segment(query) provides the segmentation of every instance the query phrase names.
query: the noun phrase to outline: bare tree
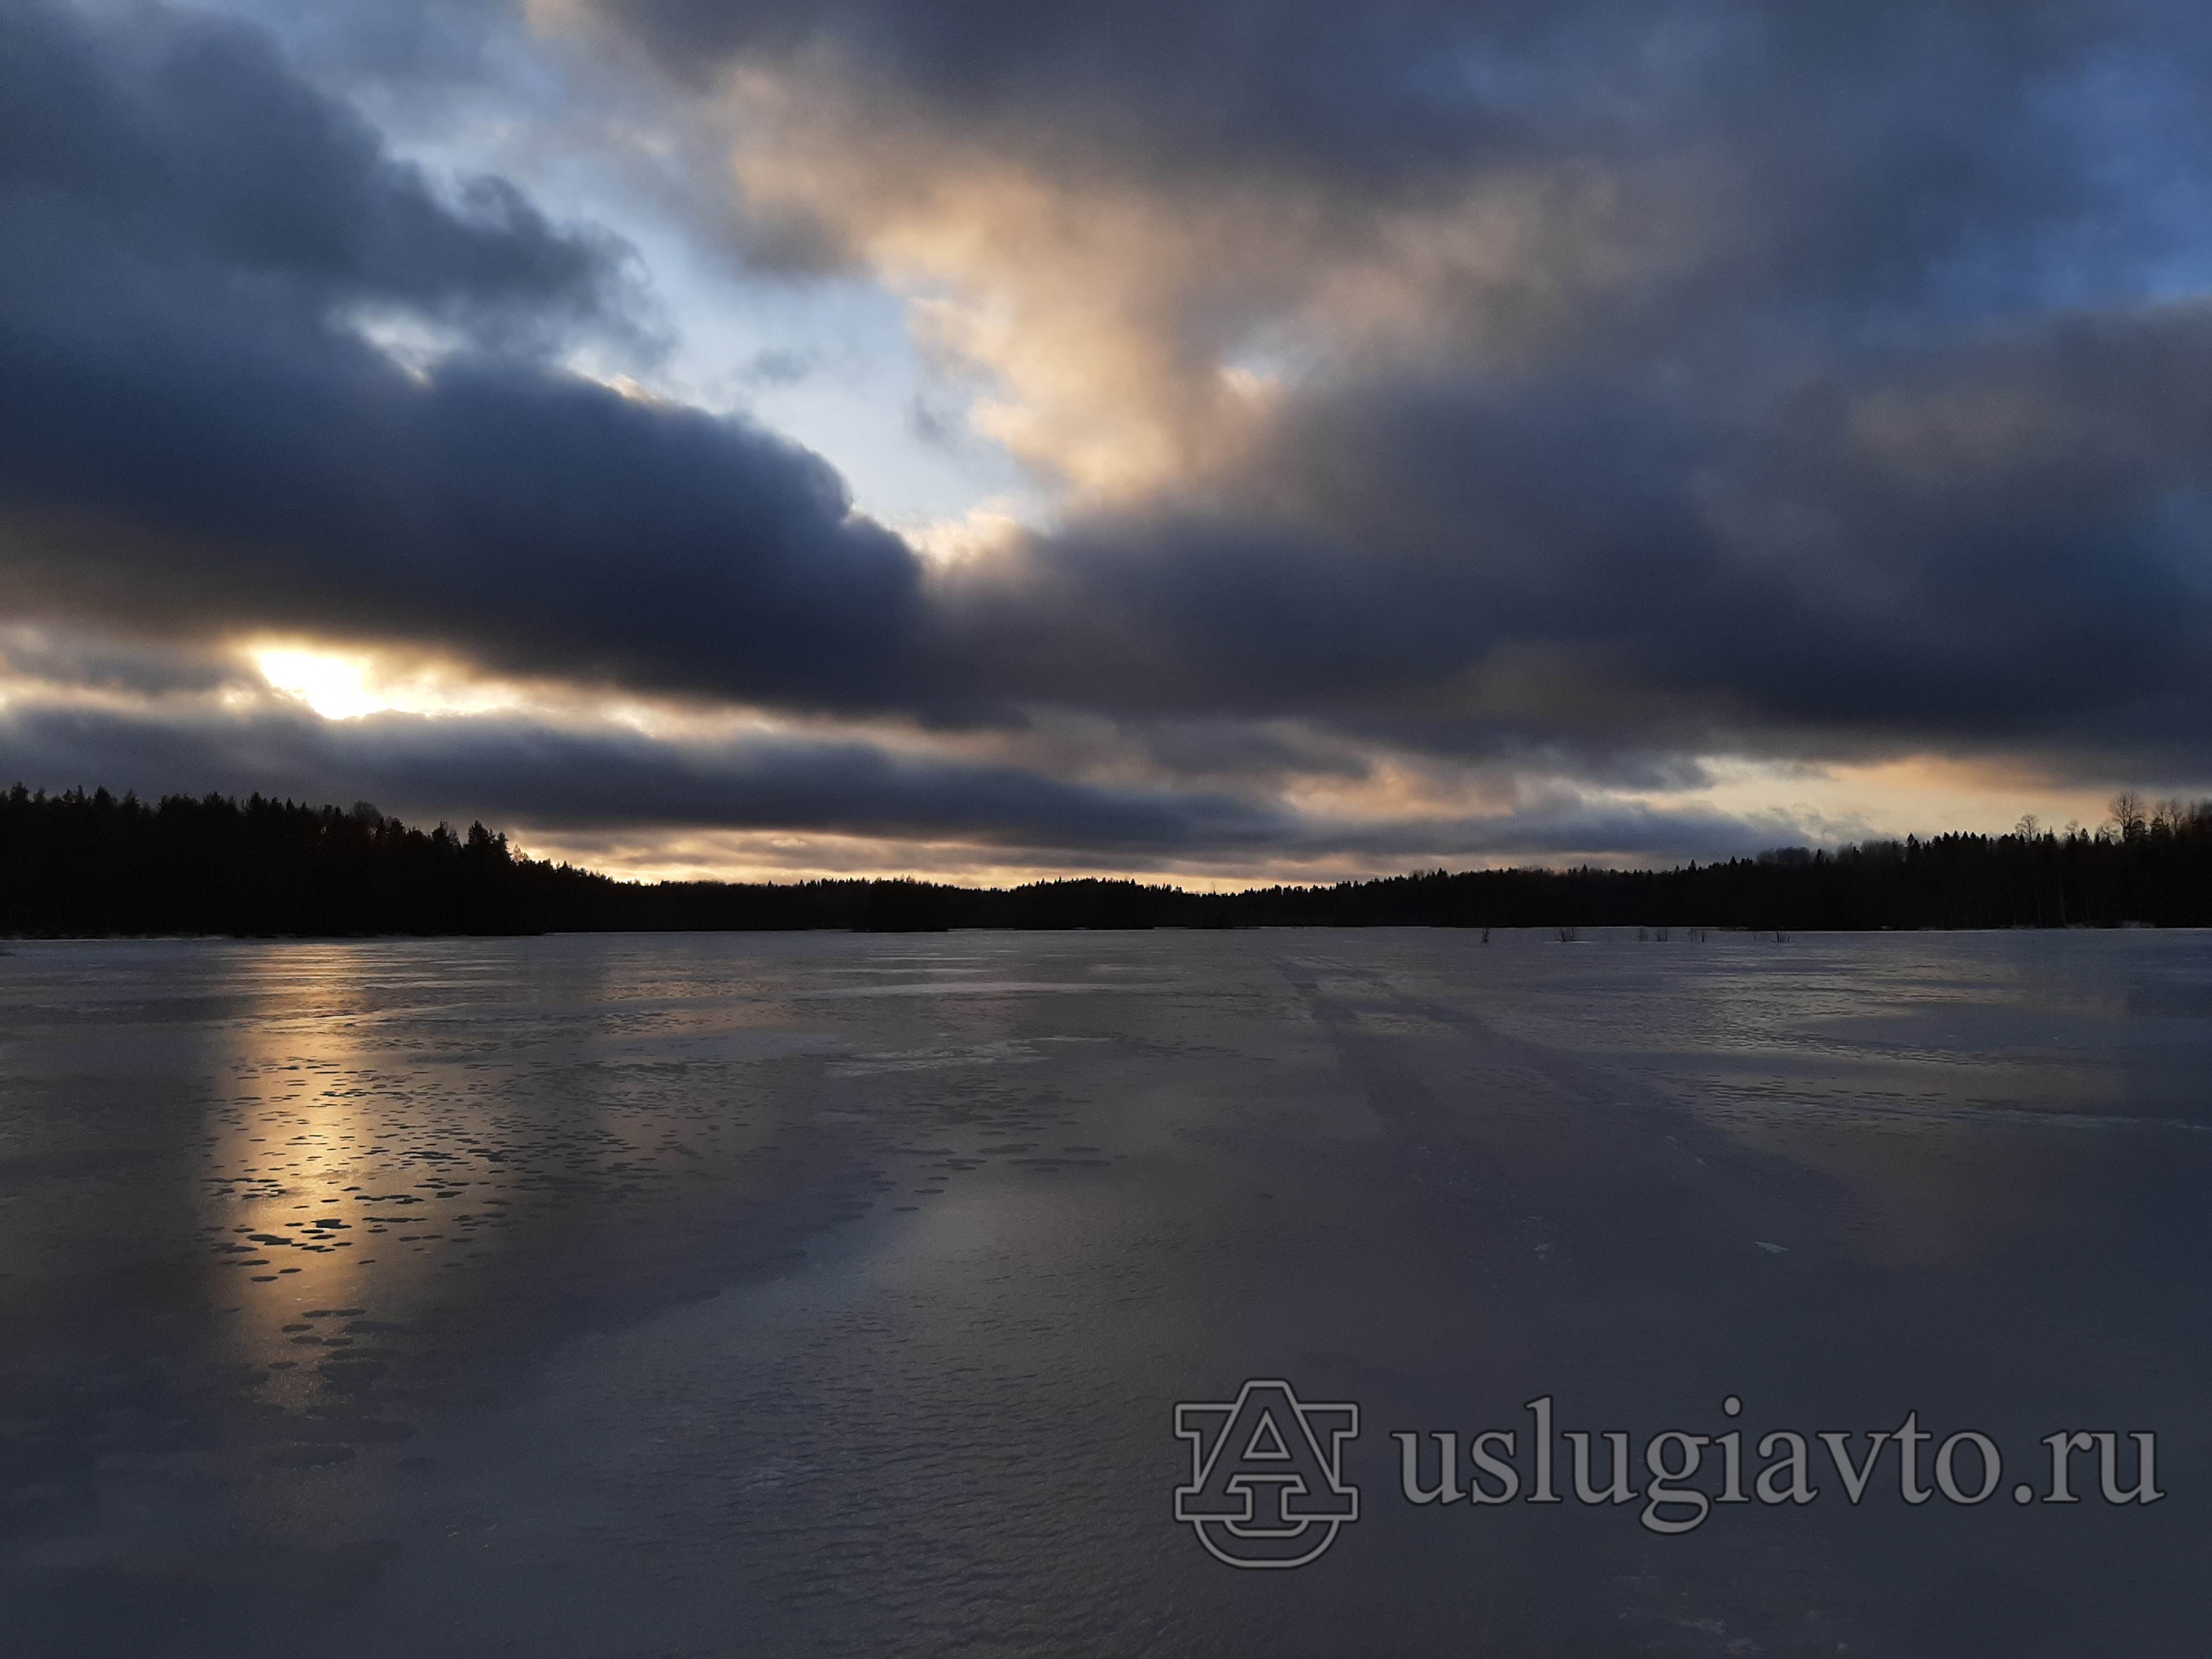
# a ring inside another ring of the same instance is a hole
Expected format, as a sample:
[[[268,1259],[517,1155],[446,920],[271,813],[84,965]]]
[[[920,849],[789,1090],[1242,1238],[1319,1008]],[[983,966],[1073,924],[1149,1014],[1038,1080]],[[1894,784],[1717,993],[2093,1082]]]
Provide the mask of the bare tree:
[[[2132,789],[2118,792],[2109,803],[2110,820],[2122,840],[2134,840],[2143,835],[2148,828],[2148,813],[2143,796]]]

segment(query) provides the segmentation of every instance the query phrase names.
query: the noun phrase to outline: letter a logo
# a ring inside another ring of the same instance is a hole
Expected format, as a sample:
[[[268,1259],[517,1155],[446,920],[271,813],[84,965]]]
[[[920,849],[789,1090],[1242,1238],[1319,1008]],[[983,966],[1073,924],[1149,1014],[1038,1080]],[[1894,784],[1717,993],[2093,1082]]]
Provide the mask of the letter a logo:
[[[1358,1405],[1299,1402],[1288,1382],[1255,1379],[1245,1382],[1233,1403],[1182,1403],[1176,1406],[1176,1433],[1192,1443],[1192,1481],[1175,1492],[1175,1518],[1191,1524],[1208,1553],[1234,1567],[1291,1568],[1316,1559],[1358,1511],[1358,1491],[1342,1479],[1342,1442],[1358,1435]]]

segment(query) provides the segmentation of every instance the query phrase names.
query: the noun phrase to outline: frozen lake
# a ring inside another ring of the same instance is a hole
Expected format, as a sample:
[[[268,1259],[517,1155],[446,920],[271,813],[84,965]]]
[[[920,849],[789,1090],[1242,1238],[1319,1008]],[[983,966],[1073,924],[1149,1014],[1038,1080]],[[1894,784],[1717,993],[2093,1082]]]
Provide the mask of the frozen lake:
[[[1289,931],[1236,933],[641,936],[372,943],[16,943],[0,972],[0,1651],[43,1656],[937,1654],[2201,1654],[2212,1595],[2212,934],[2137,933],[1676,939]],[[1548,1395],[1565,1428],[1661,1431],[1973,1429],[2003,1449],[2004,1480],[1987,1503],[1906,1504],[1887,1466],[1853,1504],[1820,1454],[1817,1502],[1723,1505],[1682,1536],[1646,1530],[1638,1504],[1409,1504],[1392,1431],[1512,1430]],[[1248,1377],[1361,1408],[1340,1468],[1361,1508],[1319,1559],[1291,1571],[1239,1571],[1207,1554],[1173,1498],[1195,1475],[1175,1403],[1231,1401]],[[2015,1476],[2046,1487],[2048,1433],[2154,1431],[2159,1504],[2014,1502]]]

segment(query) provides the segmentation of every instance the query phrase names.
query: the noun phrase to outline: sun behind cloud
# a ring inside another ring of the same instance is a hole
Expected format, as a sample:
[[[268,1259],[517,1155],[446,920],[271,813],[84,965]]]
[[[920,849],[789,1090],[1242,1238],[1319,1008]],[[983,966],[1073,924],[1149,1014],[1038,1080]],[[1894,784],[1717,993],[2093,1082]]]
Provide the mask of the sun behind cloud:
[[[383,653],[310,643],[288,641],[251,645],[244,653],[270,691],[304,704],[325,720],[350,720],[378,714],[459,716],[541,707],[522,687],[474,677],[451,665],[411,659],[397,661]]]
[[[302,702],[324,719],[347,720],[383,711],[394,706],[369,688],[368,666],[362,659],[311,649],[263,647],[251,653],[258,671],[272,690]]]

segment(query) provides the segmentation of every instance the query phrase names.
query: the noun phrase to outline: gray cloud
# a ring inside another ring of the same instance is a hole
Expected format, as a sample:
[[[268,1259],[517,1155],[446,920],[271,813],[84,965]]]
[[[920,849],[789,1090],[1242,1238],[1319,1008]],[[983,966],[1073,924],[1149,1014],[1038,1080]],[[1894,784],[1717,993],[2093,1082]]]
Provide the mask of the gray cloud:
[[[18,330],[32,319],[94,323],[118,301],[153,300],[179,287],[203,303],[218,282],[254,307],[320,312],[346,303],[383,303],[484,330],[601,314],[616,301],[624,249],[599,233],[556,228],[514,187],[494,177],[465,179],[448,198],[416,168],[392,159],[368,123],[291,75],[258,31],[146,7],[96,22],[40,0],[9,8],[0,74],[0,175],[11,256],[4,290]]]
[[[112,637],[7,623],[0,619],[0,675],[19,678],[46,690],[56,686],[141,701],[176,694],[201,695],[243,685],[249,680],[233,654],[217,650],[119,641]]]
[[[1005,696],[1139,715],[1317,718],[1375,741],[1499,758],[1576,757],[1599,775],[1680,773],[1685,751],[1866,757],[1919,747],[2033,754],[2061,771],[2112,763],[2209,773],[2207,313],[2151,296],[2152,272],[2203,247],[2205,179],[2173,138],[2212,139],[2200,88],[2212,43],[2176,3],[1879,3],[1837,13],[1784,3],[1241,5],[1020,8],[986,0],[919,9],[871,0],[724,7],[687,0],[614,0],[602,8],[696,82],[731,63],[800,76],[902,136],[897,152],[1015,155],[1075,204],[1103,187],[1147,191],[1204,229],[1248,196],[1340,224],[1315,246],[1356,249],[1401,211],[1441,215],[1481,180],[1534,179],[1539,227],[1583,198],[1608,204],[1597,240],[1534,245],[1517,276],[1432,283],[1417,356],[1337,366],[1293,385],[1244,453],[1030,543],[1011,581],[974,588],[938,620]],[[1200,278],[1146,321],[1211,349],[1236,333],[1213,313],[1238,301]],[[1260,283],[1239,326],[1261,326],[1278,296]],[[1653,217],[1621,203],[1656,179],[1662,187]]]
[[[816,372],[817,364],[805,353],[784,348],[769,348],[757,352],[747,362],[741,377],[749,385],[780,386],[796,384],[807,379]]]
[[[2212,766],[2212,309],[2188,304],[2112,319],[2069,319],[1956,349],[1851,362],[1786,394],[1716,406],[1620,378],[1501,398],[1456,388],[1376,387],[1296,404],[1239,471],[1190,498],[1094,519],[1031,547],[1042,578],[975,597],[972,623],[1030,695],[1158,709],[1326,715],[1370,735],[1492,755],[1547,745],[1856,750],[1869,743],[2166,744]]]
[[[111,29],[34,6],[9,11],[0,200],[11,257],[0,266],[0,561],[17,606],[201,634],[285,627],[448,648],[497,668],[823,703],[881,698],[917,600],[915,561],[896,538],[851,514],[843,483],[821,460],[752,426],[635,400],[546,366],[520,348],[543,325],[604,307],[616,256],[601,239],[555,229],[507,185],[481,179],[445,204],[414,170],[390,161],[364,125],[295,79],[250,31],[158,12]],[[472,345],[410,375],[344,325],[345,308],[374,301],[465,330]]]
[[[726,759],[477,725],[379,748],[349,726],[324,757],[370,769],[396,801],[402,762],[441,789],[473,777],[489,810],[918,836],[939,821],[1060,848],[1354,847],[1388,855],[1389,831],[1320,827],[1266,803],[1288,778],[1359,779],[1364,747],[1652,789],[1694,787],[1698,754],[1869,759],[1908,752],[2025,757],[2065,776],[2212,776],[2212,312],[2159,294],[2203,266],[2204,33],[2178,5],[1620,3],[1037,7],[639,1],[599,8],[696,88],[732,63],[798,78],[816,145],[878,144],[903,169],[860,180],[957,189],[976,156],[1011,158],[1079,237],[1091,199],[1146,202],[1182,264],[1149,287],[1141,237],[1121,267],[1012,274],[1135,290],[1104,380],[1140,402],[1152,378],[1213,386],[1226,352],[1287,369],[1221,446],[1199,444],[1219,404],[1186,401],[1179,466],[945,580],[862,515],[827,464],[753,425],[624,397],[556,367],[566,342],[637,329],[631,256],[495,180],[441,185],[245,29],[156,9],[102,15],[18,5],[0,21],[0,567],[11,611],[172,642],[149,689],[205,684],[204,641],[251,628],[442,649],[491,670],[800,709],[1038,726],[1021,768],[907,761],[860,748]],[[496,13],[442,6],[362,38],[362,74],[451,85]],[[1549,851],[1727,851],[1741,823],[1566,807]],[[1056,720],[1103,722],[1179,789],[1109,791],[1043,776]],[[1301,358],[1297,333],[1338,290],[1298,289],[1307,254],[1397,329]],[[1468,854],[1535,846],[1532,819],[1449,830]],[[410,373],[361,329],[426,331],[447,354]],[[836,173],[843,242],[890,210]],[[228,764],[183,726],[173,752]],[[553,787],[554,764],[614,781]]]
[[[1804,839],[1802,826],[1777,816],[1744,821],[1698,808],[1671,811],[1555,795],[1522,813],[1485,817],[1336,820],[1217,790],[1091,785],[1010,766],[898,752],[862,743],[772,737],[720,743],[655,740],[621,728],[572,729],[509,716],[437,717],[387,714],[334,723],[291,711],[149,713],[33,702],[0,709],[0,775],[52,789],[96,781],[142,793],[255,791],[318,801],[370,796],[386,810],[420,818],[481,817],[523,830],[772,830],[934,842],[1118,868],[1217,860],[1248,869],[1284,859],[1378,860],[1386,868],[1407,859],[1549,854],[1709,855]]]
[[[1391,0],[1351,9],[1323,0],[1124,0],[1112,6],[1057,7],[975,0],[918,7],[894,0],[598,0],[598,11],[647,44],[672,76],[702,88],[736,64],[847,88],[876,123],[973,138],[1059,172],[1075,188],[1120,175],[1169,195],[1297,185],[1365,222],[1376,208],[1447,200],[1474,171],[1570,163],[1611,170],[1654,153],[1703,154],[1748,222],[1668,298],[1731,308],[1788,294],[1795,326],[1856,326],[1870,296],[1910,297],[1921,305],[2040,296],[2052,264],[2020,258],[2026,237],[2054,258],[2088,258],[2071,276],[2094,282],[2173,229],[2142,194],[2115,194],[2124,125],[2110,100],[2172,97],[2160,112],[2203,126],[2191,92],[2212,52],[2184,0],[1874,1],[1841,11],[1769,0],[1583,0],[1534,8],[1499,0]]]

